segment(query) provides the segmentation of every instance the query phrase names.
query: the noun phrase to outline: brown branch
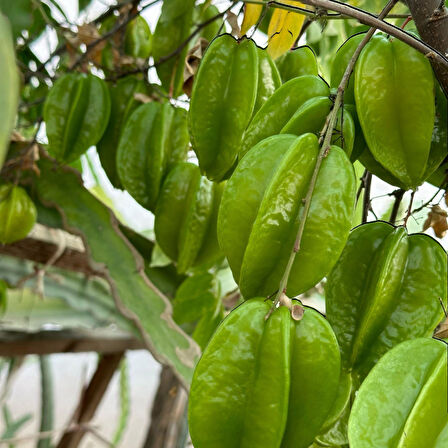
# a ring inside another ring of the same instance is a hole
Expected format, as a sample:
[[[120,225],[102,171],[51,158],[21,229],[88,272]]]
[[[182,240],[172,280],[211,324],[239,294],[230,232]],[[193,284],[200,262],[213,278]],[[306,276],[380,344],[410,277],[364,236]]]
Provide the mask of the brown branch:
[[[335,0],[301,0],[301,3],[320,9],[334,11],[357,20],[361,23],[382,31],[406,43],[418,51],[422,53],[432,61],[436,61],[448,69],[448,58],[440,52],[426,43],[396,26],[386,22],[383,19],[361,9]],[[277,1],[272,1],[242,0],[248,3],[265,4],[278,8],[303,13],[300,7],[293,6]]]
[[[428,44],[442,54],[448,55],[448,10],[445,6],[444,2],[440,0],[407,0],[408,6],[421,38]],[[448,98],[448,67],[439,61],[430,59],[436,76],[444,91]]]
[[[58,353],[79,353],[90,352],[115,353],[130,350],[140,350],[145,348],[143,342],[130,335],[124,333],[118,332],[94,330],[67,330],[58,331],[50,330],[43,330],[36,332],[27,332],[12,330],[0,330],[0,357],[9,357],[24,356],[33,354],[42,355],[48,355]]]
[[[23,259],[33,261],[45,265],[52,257],[56,252],[58,248],[57,244],[47,242],[29,237],[15,243],[4,245],[0,245],[0,254],[8,255]],[[60,257],[54,261],[53,266],[71,271],[78,272],[91,276],[102,276],[102,272],[98,270],[93,269],[89,260],[86,252],[81,252],[70,248],[66,248]]]
[[[443,190],[439,188],[437,192],[426,202],[421,206],[413,210],[412,211],[411,215],[412,215],[419,212],[430,205],[441,191]]]
[[[405,193],[405,190],[401,189],[400,189],[393,191],[392,195],[395,196],[395,199],[391,214],[389,220],[390,223],[394,225],[397,220],[397,217],[400,205],[403,197]]]
[[[151,412],[151,423],[144,443],[142,448],[175,448],[179,446],[179,440],[183,434],[185,414],[187,403],[187,394],[173,372],[171,368],[164,366],[160,374],[160,380],[157,392],[153,402],[153,406]]]
[[[172,58],[180,54],[182,51],[197,34],[204,28],[219,18],[225,15],[234,5],[233,4],[225,10],[221,12],[201,23],[197,25],[195,29],[175,50],[156,61],[151,65],[146,65],[142,67],[138,67],[134,69],[120,73],[118,75],[106,78],[106,80],[111,81],[115,81],[126,76],[138,73],[144,72],[152,68],[158,67]]]
[[[124,354],[123,352],[104,355],[99,362],[96,370],[89,384],[85,390],[80,400],[78,407],[73,417],[74,422],[81,426],[78,430],[68,430],[62,437],[57,446],[59,448],[77,448],[83,437],[87,431],[82,428],[82,424],[87,424],[93,417]]]
[[[367,171],[367,173],[365,177],[364,186],[363,210],[362,217],[362,223],[366,223],[368,219],[368,212],[369,212],[371,208],[371,204],[370,195],[371,189],[372,175],[371,173]]]
[[[403,226],[406,227],[408,220],[412,213],[412,208],[416,190],[412,190],[410,199],[410,203],[405,217],[404,220]]]

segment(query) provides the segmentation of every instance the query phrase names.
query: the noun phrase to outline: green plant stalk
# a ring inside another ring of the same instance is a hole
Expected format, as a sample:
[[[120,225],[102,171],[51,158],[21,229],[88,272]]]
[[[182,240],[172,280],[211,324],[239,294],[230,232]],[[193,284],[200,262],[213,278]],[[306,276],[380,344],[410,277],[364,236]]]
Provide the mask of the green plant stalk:
[[[39,356],[39,363],[41,378],[41,411],[40,432],[52,431],[53,427],[54,419],[53,383],[53,379],[50,360],[50,355]],[[51,448],[52,444],[51,441],[51,437],[45,437],[38,440],[37,448]]]
[[[279,303],[283,295],[286,294],[288,280],[296,255],[300,251],[302,238],[310,206],[312,197],[322,162],[327,156],[330,150],[332,133],[335,126],[339,109],[342,105],[344,92],[351,74],[358,58],[362,50],[374,34],[377,28],[371,27],[355,51],[348,65],[339,85],[333,108],[328,116],[321,135],[321,147],[312,176],[307,193],[303,202],[303,206],[299,210],[300,221],[297,236],[290,256],[277,292],[273,308]],[[377,17],[382,20],[390,11],[394,7],[398,0],[390,0]]]
[[[129,416],[130,399],[129,392],[129,380],[128,363],[125,357],[120,364],[120,392],[119,390],[120,398],[120,416],[117,429],[116,430],[113,439],[113,446],[117,446],[122,438]]]

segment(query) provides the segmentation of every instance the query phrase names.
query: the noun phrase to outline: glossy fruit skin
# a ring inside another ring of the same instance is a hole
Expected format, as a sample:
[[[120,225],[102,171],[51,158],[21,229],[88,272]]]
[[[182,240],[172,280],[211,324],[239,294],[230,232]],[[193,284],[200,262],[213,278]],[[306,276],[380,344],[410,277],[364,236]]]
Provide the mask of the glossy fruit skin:
[[[255,115],[245,131],[239,154],[240,159],[254,146],[263,139],[280,133],[281,131],[298,109],[308,100],[317,96],[329,96],[329,89],[327,84],[320,78],[316,76],[307,75],[301,77],[295,78],[287,82],[277,89],[273,95],[269,98]]]
[[[161,187],[166,174],[175,163],[185,160],[188,149],[188,130],[185,110],[173,107],[167,103],[163,104],[152,102],[140,106],[133,112],[127,120],[121,135],[117,151],[117,170],[122,186],[144,207],[151,211],[155,210]]]
[[[160,60],[179,48],[189,35],[191,31],[193,13],[195,0],[164,0],[160,17],[157,23],[153,36],[152,54],[155,62],[159,62]],[[184,63],[188,48],[186,45],[177,57],[173,57],[159,64],[156,68],[158,76],[161,81],[163,87],[170,96],[177,97],[182,93]]]
[[[54,84],[47,97],[44,107],[43,114],[46,125],[46,131],[49,142],[48,151],[58,161],[69,163],[77,159],[90,147],[97,144],[106,129],[110,112],[110,99],[107,86],[103,80],[95,76],[74,73],[61,76]]]
[[[312,75],[317,76],[318,74],[317,60],[313,50],[308,45],[291,50],[287,53],[276,60],[276,64],[279,70],[282,81],[284,83],[296,77],[307,75]]]
[[[332,89],[337,89],[353,54],[359,44],[364,37],[364,32],[350,37],[337,51],[331,66],[330,85]],[[344,91],[344,98],[343,96],[344,107],[350,114],[353,119],[355,126],[355,138],[350,158],[352,162],[356,161],[365,150],[367,146],[364,137],[355,106],[354,85],[354,75],[352,72],[347,85]]]
[[[190,163],[178,163],[168,174],[162,188],[155,213],[155,221],[154,225],[157,242],[165,253],[173,260],[177,262],[177,269],[179,273],[185,273],[190,268],[217,259],[220,255],[216,232],[216,225],[218,209],[222,193],[222,185],[211,182],[205,177],[201,175],[198,167]]]
[[[258,85],[255,105],[253,113],[254,115],[259,109],[268,99],[282,84],[279,72],[276,65],[265,49],[257,48],[258,56]]]
[[[423,180],[428,180],[438,169],[448,154],[448,111],[447,100],[441,88],[437,84],[436,89],[435,116],[435,121],[432,135],[431,146],[425,171],[423,176]],[[373,174],[392,185],[405,189],[408,187],[404,184],[378,163],[374,158],[369,149],[365,146],[364,150],[360,155],[359,159],[368,170]],[[442,182],[445,175],[442,172]],[[437,186],[441,185],[436,182]]]
[[[0,244],[9,244],[22,239],[26,237],[35,224],[37,215],[36,207],[26,192],[22,187],[7,184],[0,186]]]
[[[399,343],[407,339],[430,336],[443,317],[443,312],[440,300],[446,305],[447,297],[447,257],[445,251],[433,238],[423,234],[408,235],[404,227],[395,227],[387,223],[378,221],[359,226],[352,231],[339,260],[328,277],[326,292],[327,316],[337,336],[341,349],[343,366],[346,370],[356,371],[363,379],[382,355]]]
[[[292,321],[288,307],[282,306],[275,310],[266,321],[265,317],[273,303],[257,297],[247,301],[234,310],[219,326],[204,352],[195,370],[190,393],[189,408],[189,428],[195,448],[225,448],[230,447],[253,448],[305,448],[309,446],[326,417],[335,398],[339,376],[340,356],[334,334],[325,319],[313,309],[305,307],[302,321]]]
[[[420,338],[402,343],[387,353],[372,370],[361,386],[354,402],[349,421],[348,431],[350,447],[355,448],[388,447],[399,448],[417,448],[426,447],[443,448],[447,446],[448,438],[448,418],[446,406],[447,394],[447,347],[444,341],[426,338]]]
[[[138,16],[127,25],[124,40],[124,45],[125,53],[135,58],[141,58],[145,59],[149,57],[152,49],[152,34],[148,24],[144,18],[140,16]]]
[[[305,133],[311,132],[319,136],[325,124],[327,117],[331,110],[333,103],[328,96],[319,96],[307,100],[296,112],[285,125],[280,132],[282,134],[293,134],[299,136]],[[332,143],[338,145],[343,148],[350,158],[352,152],[355,138],[355,124],[348,110],[344,109],[343,113],[339,111],[338,119],[335,128],[336,131],[340,131],[340,122],[343,121],[343,127],[342,136],[339,132],[335,132],[332,139]]]
[[[254,42],[244,38],[238,41],[228,34],[217,37],[209,46],[202,60],[193,85],[189,115],[189,126],[193,148],[196,152],[201,170],[210,180],[219,181],[227,177],[236,161],[243,134],[253,112],[257,95],[258,77],[258,51]]]
[[[356,49],[366,34],[362,33],[350,37],[338,50],[335,55],[331,68],[330,81],[330,86],[333,88],[338,88],[347,67]],[[352,73],[344,91],[344,104],[355,104],[354,83],[354,73]]]
[[[314,134],[305,134],[299,137],[285,134],[265,139],[248,152],[238,165],[225,187],[218,218],[218,236],[221,248],[226,256],[234,276],[244,297],[268,296],[277,290],[296,237],[299,223],[298,208],[307,192],[319,150],[318,139]],[[341,148],[333,146],[321,165],[303,235],[301,248],[294,262],[288,284],[288,293],[296,295],[311,288],[330,271],[342,251],[350,230],[355,200],[355,180],[353,168],[347,156]]]
[[[107,127],[101,139],[97,144],[97,150],[103,167],[109,179],[114,187],[120,188],[121,184],[118,175],[116,164],[116,157],[119,140],[126,121],[134,110],[143,103],[135,99],[134,95],[140,93],[147,95],[151,92],[147,83],[137,77],[129,76],[119,80],[115,85],[108,85],[111,102],[111,111]]]
[[[200,36],[210,42],[219,34],[222,23],[222,21],[215,20],[207,26],[202,29],[200,33]],[[198,22],[203,23],[211,19],[219,14],[219,9],[214,5],[210,4],[201,11],[200,16]]]
[[[434,90],[434,79],[430,63],[424,56],[407,45],[395,39],[389,40],[385,36],[377,35],[369,42],[362,52],[355,68],[355,97],[358,116],[367,144],[374,158],[403,184],[408,188],[416,188],[423,181],[431,145],[431,141],[435,117]]]

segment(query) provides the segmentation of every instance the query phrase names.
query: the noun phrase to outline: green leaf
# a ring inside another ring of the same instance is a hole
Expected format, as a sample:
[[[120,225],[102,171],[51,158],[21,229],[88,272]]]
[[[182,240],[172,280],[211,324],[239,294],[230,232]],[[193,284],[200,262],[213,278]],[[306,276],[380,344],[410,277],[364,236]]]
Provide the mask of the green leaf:
[[[186,279],[180,286],[177,291],[173,304],[173,318],[179,324],[183,324],[197,322],[192,334],[194,340],[204,349],[218,325],[224,317],[224,312],[222,304],[220,300],[220,281],[216,276],[209,273],[198,274]]]
[[[8,300],[7,293],[8,289],[7,284],[5,281],[0,279],[0,313],[2,316],[5,312],[7,308],[7,298]]]
[[[89,6],[92,1],[93,0],[78,0],[78,11],[80,12],[87,8]]]
[[[213,313],[207,312],[202,316],[193,332],[193,339],[198,343],[202,350],[204,350],[212,336],[214,332],[220,323],[224,318],[224,311],[222,306],[219,306]]]
[[[35,38],[43,32],[49,20],[52,24],[57,24],[52,17],[50,7],[41,1],[29,0],[0,0],[0,11],[7,16],[11,23],[14,39],[21,35],[22,31],[26,30],[31,38]]]
[[[162,11],[153,36],[153,57],[157,65],[156,70],[164,88],[171,96],[176,97],[180,95],[182,86],[183,79],[184,61],[189,46],[183,44],[190,33],[194,6],[194,0],[163,0]],[[184,45],[180,52],[177,50]],[[172,53],[178,51],[177,56]],[[169,55],[174,55],[166,60]]]
[[[50,321],[65,326],[95,326],[108,325],[112,323],[127,331],[136,332],[134,326],[117,311],[107,283],[98,277],[87,278],[81,274],[51,267],[44,278],[45,301],[31,293],[29,289],[17,290],[9,289],[9,306],[4,320],[14,322],[16,327],[21,322],[27,322],[28,327],[37,328]],[[34,263],[2,254],[0,258],[0,278],[11,286],[15,286],[18,282],[34,273]],[[23,284],[23,288],[36,288],[36,278],[31,278]],[[60,299],[62,302],[54,299]]]
[[[32,4],[31,0],[0,0],[0,8],[1,12],[7,16],[11,24],[13,33],[15,38],[20,35],[21,31],[30,27],[32,23]]]
[[[2,70],[0,89],[0,102],[1,106],[0,115],[0,170],[2,166],[9,146],[10,134],[13,128],[17,109],[19,93],[19,81],[18,72],[15,60],[14,48],[11,36],[11,29],[7,19],[0,14],[0,58]],[[0,10],[2,7],[2,3],[0,3]]]
[[[147,347],[158,360],[172,367],[186,384],[190,382],[194,366],[199,356],[199,348],[174,322],[171,317],[171,306],[168,300],[150,281],[144,272],[144,262],[138,253],[120,231],[116,220],[108,208],[91,195],[82,185],[81,179],[71,169],[55,166],[51,160],[43,159],[38,163],[42,174],[34,180],[38,195],[43,203],[57,207],[63,218],[67,230],[82,237],[89,250],[94,265],[103,267],[105,275],[112,287],[112,293],[120,312],[130,316],[133,322],[138,326]]]
[[[13,419],[7,405],[3,405],[3,415],[5,424],[5,428],[0,438],[3,439],[8,439],[13,438],[16,434],[26,423],[32,419],[33,415],[30,413],[26,414],[19,418],[14,420]],[[9,446],[12,447],[11,443]]]
[[[205,314],[210,312],[213,314],[216,310],[220,295],[220,290],[219,283],[214,275],[206,273],[194,276],[187,279],[181,284],[177,291],[173,304],[173,318],[179,324],[196,321],[200,319]]]
[[[156,243],[152,252],[151,262],[150,263],[150,267],[163,267],[168,265],[172,263],[170,258],[166,255],[160,247],[159,244]]]
[[[130,398],[130,381],[128,369],[128,363],[125,357],[120,364],[120,387],[119,391],[120,403],[120,416],[118,426],[115,432],[113,439],[113,446],[117,446],[120,441],[121,440],[129,418]]]

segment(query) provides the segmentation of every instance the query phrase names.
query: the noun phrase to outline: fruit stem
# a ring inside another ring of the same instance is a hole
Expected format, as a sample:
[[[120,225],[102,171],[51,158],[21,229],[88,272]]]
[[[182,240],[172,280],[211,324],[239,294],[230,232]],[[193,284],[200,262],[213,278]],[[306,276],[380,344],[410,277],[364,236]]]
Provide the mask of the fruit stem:
[[[307,193],[303,202],[303,207],[299,207],[299,226],[293,249],[291,253],[277,292],[273,307],[277,306],[281,299],[282,295],[286,294],[287,290],[287,284],[296,255],[300,251],[302,239],[307,218],[309,211],[314,190],[319,172],[323,159],[327,157],[331,147],[331,141],[333,130],[335,126],[339,109],[342,105],[344,92],[357,60],[362,50],[374,34],[377,28],[372,27],[367,32],[365,36],[356,49],[345,71],[338,88],[333,108],[328,115],[319,140],[321,147],[311,179]],[[383,20],[399,0],[389,0],[377,18]]]

